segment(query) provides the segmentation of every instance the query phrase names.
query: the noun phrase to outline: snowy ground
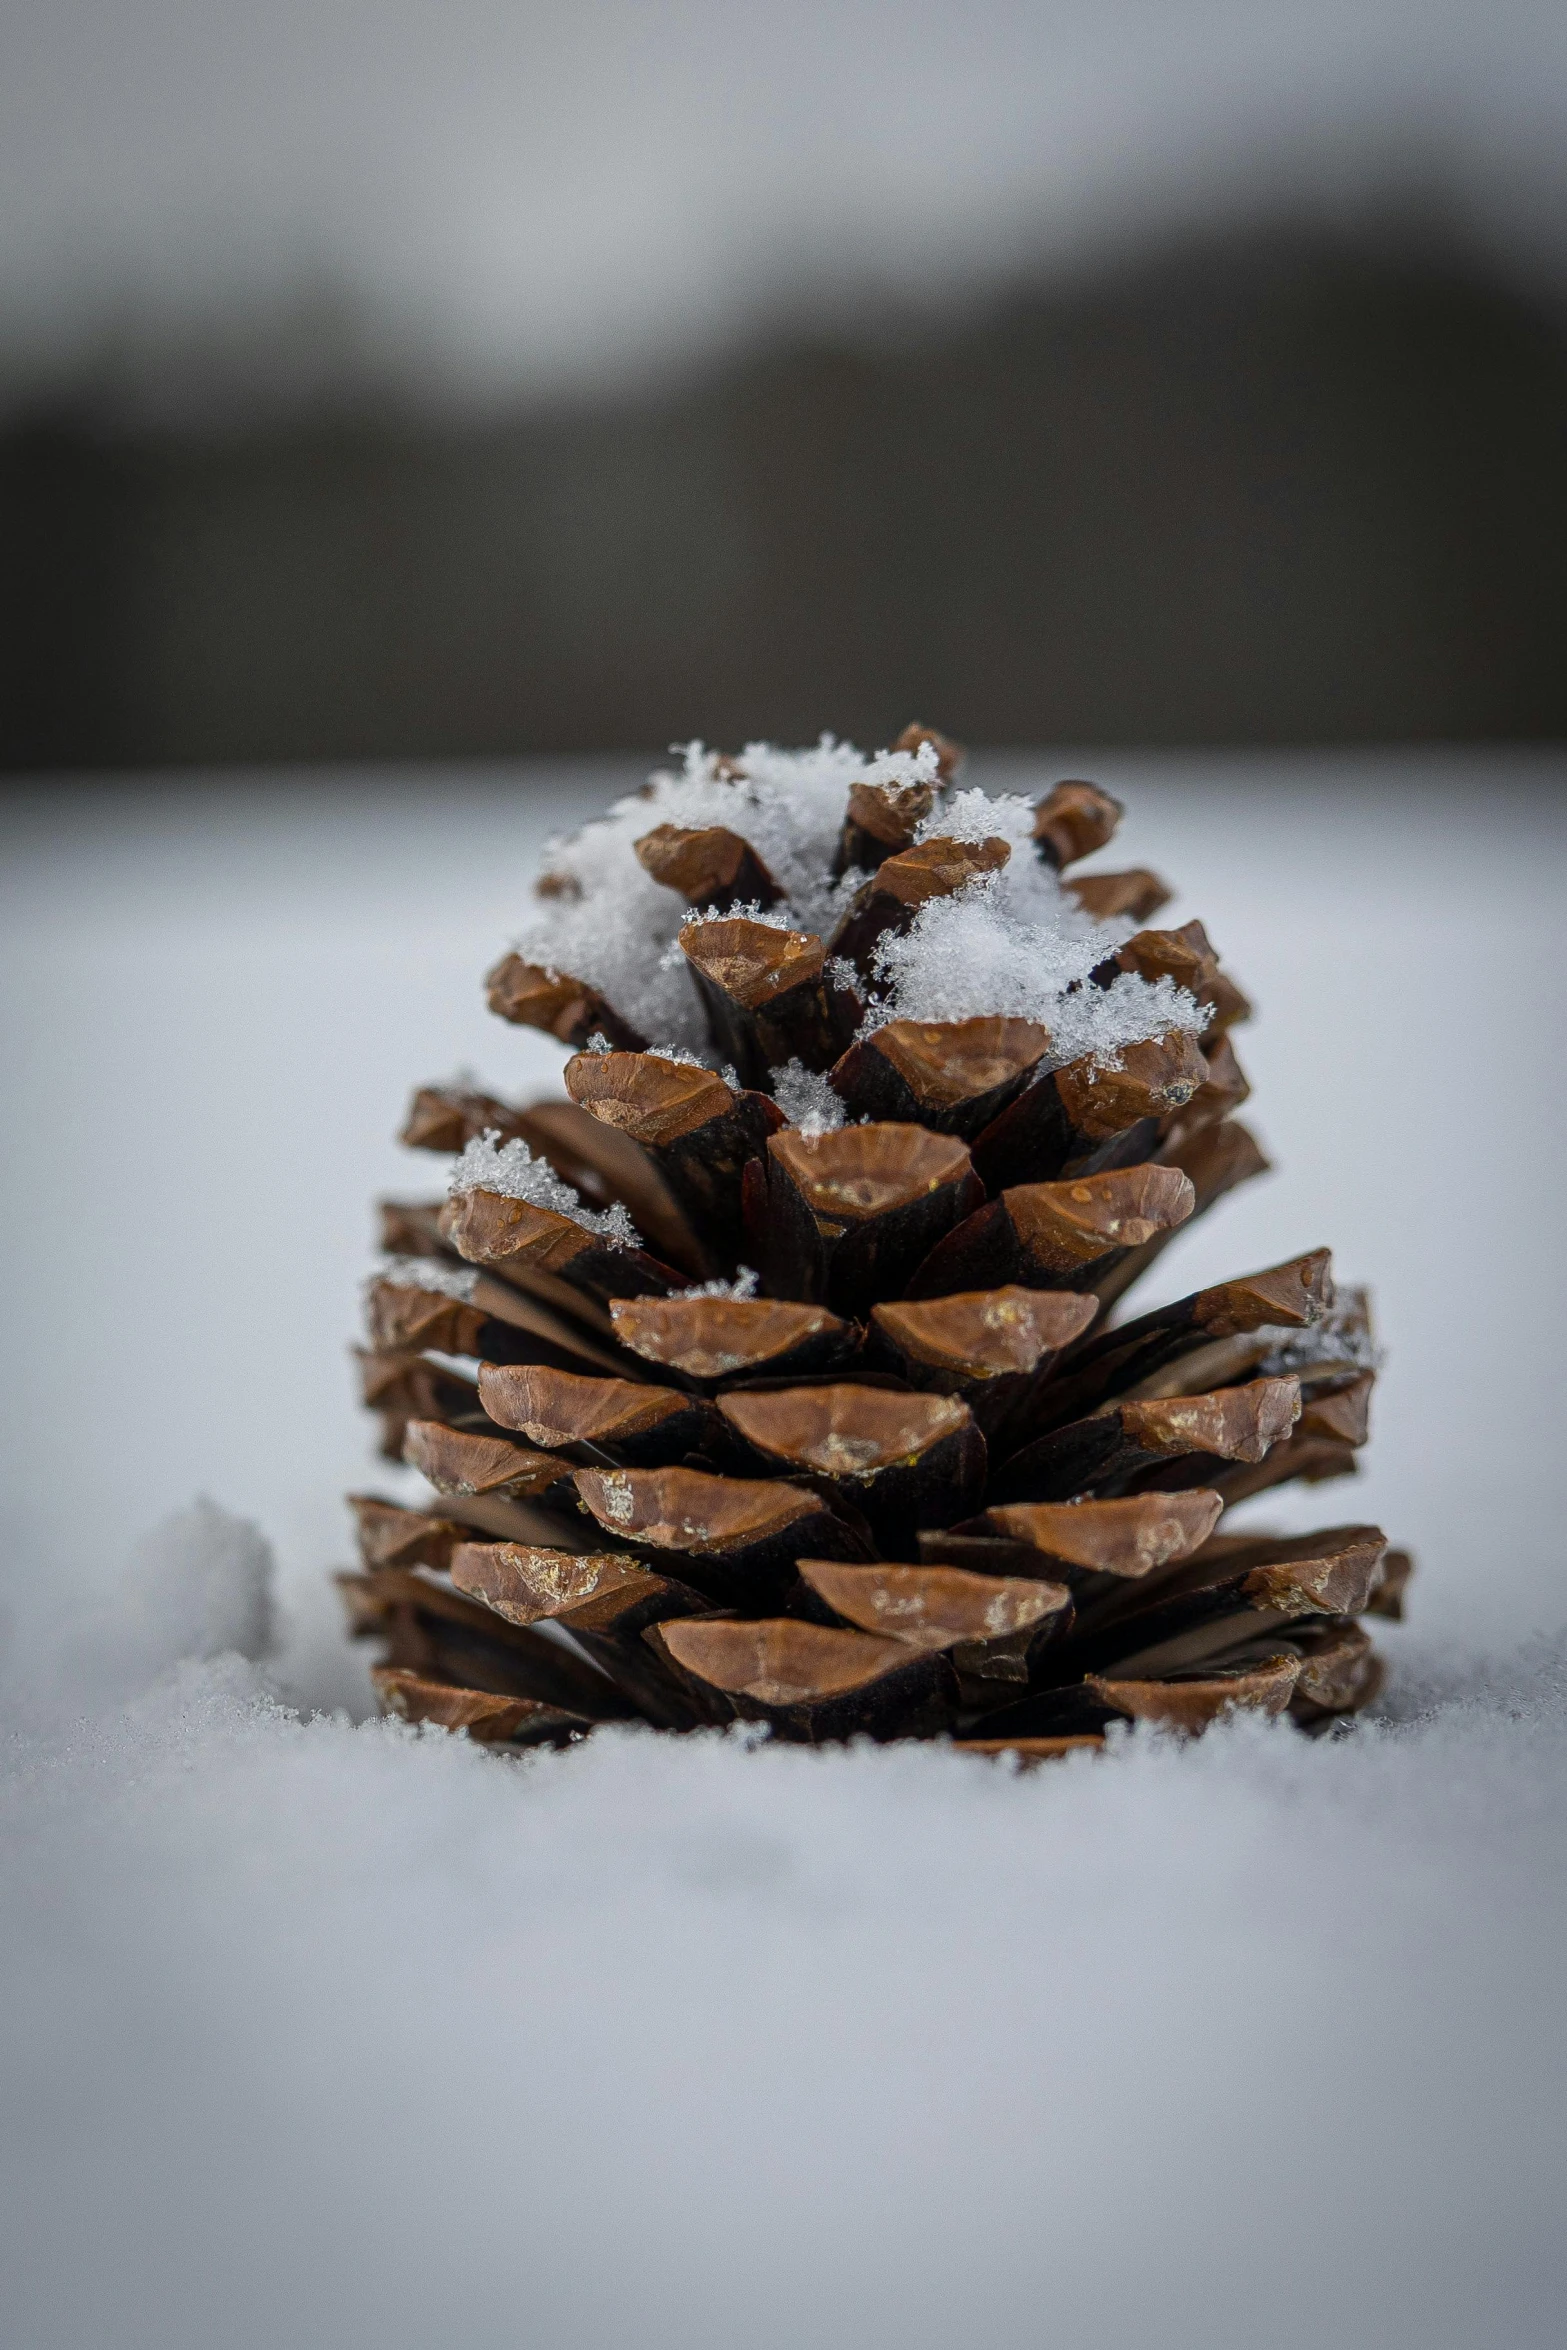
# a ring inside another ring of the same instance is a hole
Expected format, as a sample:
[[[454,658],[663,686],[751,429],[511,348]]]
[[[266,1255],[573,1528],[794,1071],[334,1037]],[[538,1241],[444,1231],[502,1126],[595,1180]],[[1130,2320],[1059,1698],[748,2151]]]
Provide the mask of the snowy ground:
[[[1563,763],[1469,756],[1385,761],[1092,763],[1131,803],[1124,857],[1168,870],[1261,1005],[1241,1048],[1280,1169],[1165,1258],[1167,1292],[1332,1239],[1344,1273],[1373,1280],[1390,1355],[1370,1473],[1314,1512],[1379,1516],[1423,1561],[1383,1723],[1329,1746],[1244,1727],[1183,1752],[1156,1743],[1023,1779],[924,1749],[819,1756],[617,1736],[520,1765],[304,1707],[362,1704],[362,1677],[317,1596],[346,1539],[335,1496],[367,1471],[343,1361],[376,1188],[424,1189],[429,1176],[387,1141],[411,1081],[469,1062],[501,1089],[544,1079],[557,1055],[486,1018],[477,975],[514,925],[538,836],[605,797],[604,772],[449,773],[387,787],[60,796],[0,812],[8,1370],[0,1449],[9,1644],[0,1905],[0,2278],[7,2348],[276,2343],[855,2343],[1547,2345],[1564,2330],[1561,1958],[1567,1923],[1567,1584],[1553,1515],[1561,1479],[1562,924],[1567,877]],[[127,1562],[141,1531],[199,1490],[262,1524],[279,1549],[284,1643],[269,1668],[179,1652],[262,1645],[261,1552],[238,1541],[214,1589],[181,1583],[178,1536]]]

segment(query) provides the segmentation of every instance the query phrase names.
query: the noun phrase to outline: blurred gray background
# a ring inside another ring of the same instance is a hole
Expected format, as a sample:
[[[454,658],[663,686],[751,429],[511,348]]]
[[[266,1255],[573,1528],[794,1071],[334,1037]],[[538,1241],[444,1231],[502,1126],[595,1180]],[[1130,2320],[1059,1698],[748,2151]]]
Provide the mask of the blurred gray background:
[[[1567,754],[1567,582],[1567,8],[1521,0],[1098,0],[634,6],[627,0],[0,0],[0,1210],[10,1249],[0,1407],[0,1654],[13,1715],[147,1653],[135,1539],[198,1490],[260,1522],[279,1553],[283,1688],[303,1705],[369,1704],[325,1571],[350,1551],[345,1489],[390,1490],[347,1360],[381,1192],[430,1196],[443,1171],[392,1141],[410,1088],[459,1064],[520,1099],[556,1083],[561,1051],[486,1014],[480,976],[522,916],[543,839],[632,784],[672,737],[885,740],[916,714],[967,739],[992,789],[1094,774],[1129,806],[1107,860],[1163,869],[1259,1006],[1240,1043],[1273,1173],[1176,1243],[1155,1276],[1166,1297],[1330,1241],[1341,1277],[1371,1282],[1388,1357],[1363,1477],[1257,1503],[1278,1524],[1374,1517],[1419,1553],[1408,1626],[1388,1631],[1396,1712],[1454,1693],[1423,1727],[1307,1748],[1238,1738],[981,1787],[906,1749],[833,1758],[604,1741],[519,1777],[462,1747],[268,1713],[232,1659],[42,1744],[12,1735],[0,1805],[0,2240],[9,2350],[525,2340],[776,2344],[915,2350],[960,2339],[1412,2350],[1555,2350],[1561,2334],[1561,1475]]]
[[[798,0],[789,8],[594,0],[271,0],[5,0],[0,29],[0,768],[25,770],[656,749],[673,738],[811,737],[823,726],[880,742],[916,712],[977,743],[1282,744],[1567,735],[1567,11],[1546,1],[978,0]]]

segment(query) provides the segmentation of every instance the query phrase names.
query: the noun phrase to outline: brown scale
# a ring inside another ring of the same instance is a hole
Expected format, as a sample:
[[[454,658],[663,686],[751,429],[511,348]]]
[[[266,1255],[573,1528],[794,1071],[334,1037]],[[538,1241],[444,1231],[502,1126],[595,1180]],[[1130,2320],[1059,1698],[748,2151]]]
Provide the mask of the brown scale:
[[[721,912],[748,902],[765,908],[778,902],[784,894],[757,854],[740,835],[724,827],[691,830],[665,824],[635,842],[635,852],[644,869],[661,884],[679,892],[692,907],[710,907]]]
[[[537,1029],[574,1048],[586,1045],[594,1034],[604,1034],[611,1044],[633,1050],[643,1049],[647,1040],[619,1016],[598,991],[584,982],[530,963],[515,953],[509,953],[491,970],[486,982],[488,1007],[504,1020]]]
[[[828,1069],[847,1045],[860,1016],[860,1002],[828,973],[825,944],[814,934],[779,929],[742,917],[690,925],[678,937],[717,1050],[734,1065],[746,1086],[764,1085],[773,1070],[797,1058],[809,1070]]]
[[[984,1489],[988,1448],[967,1404],[955,1397],[851,1384],[826,1384],[799,1388],[740,1391],[720,1399],[718,1408],[751,1463],[777,1474],[813,1479],[839,1494],[867,1519],[885,1556],[914,1541],[921,1525],[940,1525],[971,1513]]]
[[[719,1710],[704,1702],[658,1658],[643,1636],[653,1624],[711,1612],[711,1602],[685,1583],[650,1571],[623,1552],[578,1554],[516,1543],[467,1544],[455,1549],[451,1563],[453,1585],[513,1624],[529,1626],[548,1621],[564,1631],[649,1718],[668,1728],[689,1728],[724,1718]]]
[[[914,1125],[879,1122],[809,1137],[791,1129],[770,1137],[766,1158],[747,1171],[746,1214],[750,1247],[767,1287],[777,1296],[828,1304],[836,1313],[863,1317],[880,1298],[896,1297],[937,1243],[979,1204],[981,1188],[963,1144]]]
[[[860,1337],[855,1325],[821,1307],[774,1299],[697,1296],[614,1301],[610,1308],[614,1332],[622,1344],[646,1360],[704,1386],[823,1372],[840,1367],[856,1353]]]
[[[492,1419],[525,1435],[531,1443],[575,1460],[599,1458],[629,1465],[663,1465],[710,1447],[719,1426],[711,1406],[684,1391],[615,1378],[591,1378],[543,1366],[485,1365],[479,1371],[478,1390],[482,1405]]]
[[[1260,1464],[1293,1429],[1300,1413],[1299,1383],[1292,1377],[1268,1378],[1203,1394],[1124,1403],[1102,1409],[1024,1444],[996,1467],[989,1485],[995,1501],[1063,1501],[1086,1495],[1112,1497],[1151,1488],[1177,1490],[1188,1485],[1215,1486],[1222,1494],[1224,1470],[1215,1464]]]
[[[1036,806],[1032,830],[1038,853],[1045,862],[1058,869],[1091,854],[1109,843],[1124,811],[1122,805],[1094,784],[1081,781],[1063,781],[1055,786]]]
[[[578,1470],[573,1477],[581,1506],[604,1537],[678,1569],[680,1578],[726,1602],[786,1593],[796,1579],[796,1561],[802,1554],[866,1558],[875,1553],[864,1518],[836,1498],[827,1500],[808,1482],[720,1475],[705,1469],[671,1468]]]
[[[669,1293],[683,1286],[680,1273],[641,1250],[605,1239],[570,1216],[479,1187],[450,1200],[440,1215],[442,1233],[466,1262],[495,1269],[542,1300],[608,1328],[607,1301],[613,1297]]]
[[[654,1055],[611,1052],[576,1056],[563,1073],[568,1093],[598,1124],[624,1138],[650,1158],[680,1209],[693,1240],[711,1263],[733,1267],[743,1239],[741,1183],[745,1168],[784,1123],[783,1114],[767,1095],[732,1088],[713,1072]]]
[[[832,871],[835,879],[854,869],[872,876],[886,860],[913,846],[917,833],[934,806],[934,789],[929,784],[913,783],[901,785],[858,784],[852,787]]]
[[[1084,1334],[1098,1312],[1095,1299],[1063,1291],[1006,1285],[873,1307],[868,1352],[869,1361],[894,1371],[915,1388],[962,1398],[989,1441],[1027,1411],[1028,1402],[1065,1349]]]
[[[1100,922],[1126,917],[1145,922],[1168,902],[1173,892],[1155,873],[1140,868],[1122,872],[1069,876],[1063,881],[1063,887],[1085,913]]]
[[[416,1091],[400,1140],[409,1146],[445,1152],[459,1152],[467,1142],[490,1131],[526,1142],[535,1156],[545,1159],[593,1210],[623,1203],[655,1252],[699,1273],[706,1261],[682,1213],[645,1153],[611,1126],[600,1123],[571,1101],[540,1103],[523,1112],[493,1098],[459,1088],[427,1086]],[[387,1202],[381,1203],[382,1246],[392,1252],[413,1255],[453,1255],[438,1228],[441,1202]]]
[[[971,1138],[993,1121],[1023,1087],[1052,1042],[1048,1028],[1020,1019],[982,1018],[950,1023],[890,1022],[850,1048],[830,1072],[830,1083],[854,1118],[909,1121],[935,1131]]]
[[[1023,1183],[1091,1173],[1146,1160],[1157,1143],[1162,1123],[1188,1108],[1208,1077],[1207,1063],[1189,1032],[1178,1030],[1126,1047],[1115,1067],[1102,1068],[1091,1055],[1070,1063],[1028,1085],[979,1135],[973,1145],[974,1166],[990,1193]]]
[[[1177,1170],[1147,1164],[1071,1180],[1018,1186],[1006,1190],[955,1227],[919,1266],[910,1284],[911,1296],[939,1296],[955,1290],[1010,1281],[1038,1289],[1067,1290],[1092,1287],[1127,1255],[1183,1225],[1194,1212],[1195,1196],[1190,1180]]]

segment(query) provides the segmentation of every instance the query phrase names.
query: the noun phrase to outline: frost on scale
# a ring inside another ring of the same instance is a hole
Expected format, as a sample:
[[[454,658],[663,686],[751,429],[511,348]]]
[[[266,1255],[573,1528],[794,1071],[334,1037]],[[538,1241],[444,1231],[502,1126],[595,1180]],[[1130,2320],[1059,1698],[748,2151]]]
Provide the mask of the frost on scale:
[[[433,1258],[395,1255],[383,1260],[372,1277],[372,1282],[385,1282],[398,1287],[421,1289],[463,1303],[471,1302],[479,1277],[477,1267],[450,1264]]]
[[[1372,1331],[1369,1292],[1364,1286],[1339,1286],[1333,1307],[1316,1326],[1301,1330],[1280,1330],[1261,1367],[1270,1374],[1302,1372],[1323,1364],[1340,1364],[1371,1373],[1379,1369],[1384,1357]]]
[[[1148,927],[1169,892],[1146,870],[1078,872],[1113,836],[1120,807],[1092,783],[1061,781],[1036,798],[955,788],[956,748],[918,727],[872,759],[827,737],[808,752],[702,750],[551,852],[532,923],[489,991],[498,1013],[577,1047],[560,1099],[511,1110],[461,1152],[446,1209],[404,1203],[387,1213],[398,1278],[444,1290],[461,1255],[485,1266],[471,1380],[385,1322],[363,1370],[389,1449],[430,1478],[421,1507],[358,1496],[363,1573],[343,1579],[355,1626],[384,1642],[377,1683],[388,1709],[507,1744],[565,1743],[627,1715],[678,1730],[749,1718],[788,1738],[952,1736],[987,1751],[1056,1755],[1141,1720],[1189,1734],[1239,1708],[1323,1729],[1369,1703],[1382,1676],[1361,1616],[1398,1615],[1409,1563],[1375,1527],[1346,1523],[1311,1536],[1263,1536],[1226,1513],[1276,1486],[1353,1474],[1377,1361],[1363,1295],[1336,1291],[1321,1248],[1115,1321],[1111,1311],[1174,1236],[1267,1163],[1235,1113],[1249,1090],[1229,1036],[1251,1011],[1199,922]]]
[[[640,1238],[624,1204],[617,1202],[602,1212],[585,1207],[578,1192],[557,1175],[546,1160],[537,1156],[520,1137],[501,1143],[498,1130],[492,1129],[470,1141],[454,1164],[448,1186],[452,1197],[482,1189],[565,1216],[617,1247],[636,1248]]]
[[[691,1285],[673,1294],[683,1300],[718,1299],[734,1302],[747,1302],[757,1297],[760,1279],[754,1269],[742,1265],[732,1279],[717,1278],[703,1283]]]

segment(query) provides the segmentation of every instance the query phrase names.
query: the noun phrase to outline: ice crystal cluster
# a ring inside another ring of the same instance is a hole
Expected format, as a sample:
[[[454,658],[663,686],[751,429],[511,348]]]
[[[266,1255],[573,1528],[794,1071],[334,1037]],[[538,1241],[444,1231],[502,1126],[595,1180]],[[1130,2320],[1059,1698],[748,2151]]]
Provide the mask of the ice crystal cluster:
[[[933,744],[867,755],[826,735],[814,748],[792,751],[755,743],[731,761],[693,742],[677,768],[662,771],[570,838],[551,844],[538,904],[514,944],[526,961],[590,982],[613,1004],[637,1007],[640,1024],[660,1048],[677,1047],[709,1063],[715,1058],[676,938],[701,918],[639,864],[633,845],[657,826],[730,828],[744,835],[785,895],[773,905],[733,908],[767,924],[829,937],[869,875],[852,867],[835,880],[832,868],[848,794],[856,784],[937,792],[916,839],[1005,840],[1013,852],[1001,870],[923,908],[908,931],[883,941],[875,959],[862,1034],[898,1019],[945,1021],[983,1015],[1028,1017],[1052,1028],[1055,1066],[1094,1052],[1110,1060],[1126,1046],[1178,1028],[1201,1034],[1207,1015],[1171,980],[1123,974],[1111,986],[1085,990],[1085,980],[1138,926],[1130,917],[1101,922],[1084,913],[1032,846],[1033,803],[1020,795],[943,789]],[[820,1091],[802,1106],[803,1119],[823,1119]]]

